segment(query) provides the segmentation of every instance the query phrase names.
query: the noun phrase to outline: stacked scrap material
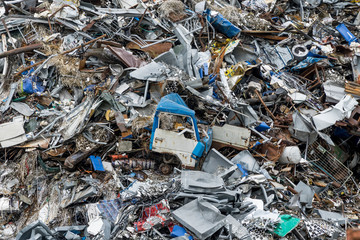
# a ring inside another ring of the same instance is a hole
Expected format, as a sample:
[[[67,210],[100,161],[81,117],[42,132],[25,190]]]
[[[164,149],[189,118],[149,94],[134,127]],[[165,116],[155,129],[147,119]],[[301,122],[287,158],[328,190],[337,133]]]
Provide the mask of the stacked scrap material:
[[[359,239],[359,198],[360,74],[360,8],[356,2],[303,0],[243,0],[188,1],[172,0],[13,0],[0,2],[0,113],[0,211],[1,215],[0,238],[21,240],[46,239],[343,239]]]

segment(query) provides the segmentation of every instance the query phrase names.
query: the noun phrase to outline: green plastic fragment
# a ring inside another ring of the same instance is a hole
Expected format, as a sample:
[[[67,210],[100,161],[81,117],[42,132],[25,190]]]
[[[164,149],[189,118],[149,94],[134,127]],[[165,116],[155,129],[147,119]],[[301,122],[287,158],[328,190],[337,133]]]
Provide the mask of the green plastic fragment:
[[[281,215],[280,217],[281,221],[277,226],[277,228],[273,232],[281,237],[283,237],[285,236],[290,232],[299,224],[300,220],[299,218],[294,217],[290,215]]]

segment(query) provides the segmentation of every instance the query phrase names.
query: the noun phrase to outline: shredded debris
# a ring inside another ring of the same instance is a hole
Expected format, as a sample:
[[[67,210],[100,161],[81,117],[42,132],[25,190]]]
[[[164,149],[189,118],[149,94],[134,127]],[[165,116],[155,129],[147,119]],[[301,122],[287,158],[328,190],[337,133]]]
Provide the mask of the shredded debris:
[[[0,2],[0,113],[0,239],[32,240],[37,239],[90,239],[94,240],[127,239],[237,239],[241,240],[258,239],[359,239],[359,198],[360,66],[360,18],[358,2],[347,2],[304,0],[184,1],[178,0],[143,1],[123,0],[21,0]]]

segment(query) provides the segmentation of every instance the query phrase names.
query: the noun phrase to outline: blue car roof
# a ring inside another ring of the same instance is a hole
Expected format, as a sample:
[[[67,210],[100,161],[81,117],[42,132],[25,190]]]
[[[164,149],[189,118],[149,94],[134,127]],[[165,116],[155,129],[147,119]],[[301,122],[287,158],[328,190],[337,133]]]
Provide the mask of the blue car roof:
[[[183,115],[190,116],[194,118],[195,118],[195,111],[189,108],[185,103],[181,97],[176,93],[171,93],[161,98],[161,99],[157,107],[156,111],[166,112],[170,113]]]

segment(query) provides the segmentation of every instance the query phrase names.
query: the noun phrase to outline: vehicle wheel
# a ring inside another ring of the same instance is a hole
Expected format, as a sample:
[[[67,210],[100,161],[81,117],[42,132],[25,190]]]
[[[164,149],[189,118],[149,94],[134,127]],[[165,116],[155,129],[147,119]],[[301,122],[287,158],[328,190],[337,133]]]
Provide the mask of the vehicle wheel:
[[[159,170],[165,175],[167,175],[171,173],[172,171],[172,167],[170,165],[163,163],[161,163],[159,167]]]

